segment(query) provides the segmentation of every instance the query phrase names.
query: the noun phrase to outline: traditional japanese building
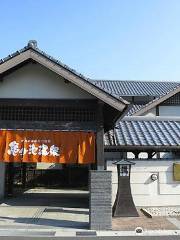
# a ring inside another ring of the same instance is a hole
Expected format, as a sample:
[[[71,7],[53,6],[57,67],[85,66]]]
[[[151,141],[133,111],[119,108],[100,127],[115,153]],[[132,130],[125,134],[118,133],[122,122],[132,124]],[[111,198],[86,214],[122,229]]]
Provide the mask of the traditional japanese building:
[[[180,201],[180,179],[174,179],[174,163],[179,164],[180,140],[180,83],[176,82],[111,81],[89,79],[39,49],[36,41],[32,40],[22,49],[0,60],[0,183],[0,197],[12,195],[17,191],[38,186],[48,187],[50,186],[75,188],[80,187],[89,189],[89,220],[91,229],[111,229],[112,210],[117,188],[117,176],[116,167],[111,163],[121,159],[131,159],[137,164],[132,166],[131,183],[133,197],[136,206],[178,205]],[[154,174],[158,177],[154,180],[150,177]],[[170,156],[167,160],[166,155]]]
[[[60,166],[64,171],[70,166],[82,167],[83,171],[90,172],[89,176],[90,206],[90,228],[107,229],[111,229],[111,186],[111,173],[105,170],[104,155],[104,143],[103,141],[104,133],[113,128],[115,123],[127,110],[128,102],[118,96],[95,85],[91,81],[59,61],[48,55],[39,49],[36,41],[29,41],[27,46],[3,59],[0,62],[0,140],[1,144],[0,149],[1,169],[0,194],[2,198],[5,193],[11,194],[14,187],[14,183],[17,172],[21,173],[21,177],[22,186],[27,185],[27,173],[29,168],[41,163],[53,163]]]

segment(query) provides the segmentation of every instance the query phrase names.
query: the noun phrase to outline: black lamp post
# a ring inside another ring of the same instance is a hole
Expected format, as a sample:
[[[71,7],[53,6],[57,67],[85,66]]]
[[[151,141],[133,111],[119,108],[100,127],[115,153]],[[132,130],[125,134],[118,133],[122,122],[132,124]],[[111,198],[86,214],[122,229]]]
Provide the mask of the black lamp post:
[[[130,180],[131,166],[136,164],[127,160],[121,160],[114,163],[115,164],[117,165],[118,181],[118,188],[116,196],[116,199],[113,208],[113,217],[138,217],[139,215],[133,201],[132,195],[131,193]]]

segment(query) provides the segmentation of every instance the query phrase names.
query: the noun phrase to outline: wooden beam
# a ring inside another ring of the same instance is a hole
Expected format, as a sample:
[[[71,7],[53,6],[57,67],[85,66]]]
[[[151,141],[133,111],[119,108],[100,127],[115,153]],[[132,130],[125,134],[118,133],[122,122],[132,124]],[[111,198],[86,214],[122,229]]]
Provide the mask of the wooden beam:
[[[15,66],[9,69],[8,69],[0,74],[1,77],[4,77],[8,75],[21,68],[30,63],[34,63],[35,61],[31,59],[27,59],[29,60],[24,60],[26,61],[22,62]]]
[[[26,175],[27,163],[22,163],[22,188],[25,189],[26,187]]]
[[[97,170],[103,170],[105,169],[104,152],[104,126],[103,109],[103,102],[99,101],[97,105],[97,126],[96,143],[96,156],[97,166]]]
[[[14,183],[13,185],[14,181],[14,163],[12,162],[10,163],[8,163],[7,166],[7,176],[8,174],[7,181],[7,192],[8,196],[12,196],[13,194],[13,189],[14,185],[13,187]]]
[[[139,153],[141,152],[138,151],[133,151],[133,153],[136,159],[137,158],[139,157]]]
[[[156,106],[156,116],[159,116],[159,106]]]
[[[23,99],[11,98],[13,99],[7,98],[0,98],[0,105],[7,106],[35,106],[49,107],[53,106],[62,107],[82,107],[88,109],[95,109],[97,104],[97,101],[93,99],[71,99],[65,99],[67,100],[61,99]]]
[[[148,153],[148,159],[152,159],[153,155],[153,152],[151,151],[146,152]]]
[[[57,130],[76,131],[91,131],[95,132],[96,130],[96,123],[94,122],[74,122],[52,121],[13,121],[0,120],[0,128],[3,129],[8,129],[15,130],[19,129],[32,130]]]

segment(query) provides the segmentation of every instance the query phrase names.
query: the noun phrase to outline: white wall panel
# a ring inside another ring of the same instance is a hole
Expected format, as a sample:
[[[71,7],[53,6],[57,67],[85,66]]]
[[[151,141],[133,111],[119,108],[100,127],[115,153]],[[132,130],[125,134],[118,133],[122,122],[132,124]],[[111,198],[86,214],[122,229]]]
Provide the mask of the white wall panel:
[[[166,172],[159,172],[159,183],[162,184],[179,184],[180,186],[180,181],[175,181],[173,178],[173,173],[172,171],[168,171]]]
[[[131,190],[133,195],[148,195],[150,194],[149,189],[149,184],[138,184],[134,183],[132,184],[131,185]]]
[[[112,173],[112,181],[113,185],[115,182],[117,185],[118,181],[118,178],[117,171],[113,172]],[[108,170],[109,170],[109,169],[108,168]]]
[[[139,195],[133,195],[133,199],[136,206],[179,206],[180,200],[180,195],[161,195],[161,197],[150,197],[149,195],[145,196]]]
[[[151,117],[156,116],[156,108],[152,108],[152,109],[143,114],[144,116]]]
[[[160,194],[173,195],[171,194],[175,195],[179,195],[180,197],[180,181],[179,183],[167,184],[160,184],[159,186]],[[180,202],[179,203],[180,205]]]
[[[176,106],[170,105],[172,106],[159,106],[159,115],[162,116],[171,116],[169,117],[174,116],[180,116],[180,106]]]
[[[63,78],[42,66],[38,64],[29,64],[17,70],[11,74],[5,77],[1,83],[0,81],[0,98],[21,98],[54,99],[68,99],[66,98],[75,99],[83,99],[94,98],[94,97],[78,87],[73,84],[69,83],[69,84],[65,83]]]
[[[131,183],[132,184],[137,183],[139,184],[143,184],[141,183],[145,184],[149,184],[150,176],[151,174],[148,172],[144,172],[142,175],[142,172],[132,172],[131,175],[131,179],[130,177]]]
[[[173,162],[180,162],[178,159],[175,161],[170,160],[160,161],[156,160],[150,161],[135,161],[136,165],[132,166],[131,179],[131,188],[133,196],[134,201],[137,206],[173,206],[180,205],[180,181],[173,181]],[[114,203],[115,198],[117,190],[117,182],[118,184],[116,166],[113,166],[111,162],[108,170],[112,170],[112,202]],[[151,181],[151,175],[154,173],[158,175],[158,181]]]

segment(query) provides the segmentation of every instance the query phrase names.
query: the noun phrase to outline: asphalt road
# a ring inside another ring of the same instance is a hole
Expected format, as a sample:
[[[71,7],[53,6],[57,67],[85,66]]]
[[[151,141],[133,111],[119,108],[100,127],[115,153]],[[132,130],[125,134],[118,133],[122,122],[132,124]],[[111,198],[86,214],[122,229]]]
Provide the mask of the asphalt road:
[[[149,236],[143,237],[143,236],[125,237],[108,237],[110,236],[104,237],[90,237],[92,236],[86,237],[44,237],[46,236],[38,237],[33,236],[31,237],[23,237],[19,236],[15,237],[11,236],[13,237],[0,237],[0,240],[30,240],[34,239],[39,240],[45,239],[46,240],[88,240],[108,240],[180,240],[180,236]]]

